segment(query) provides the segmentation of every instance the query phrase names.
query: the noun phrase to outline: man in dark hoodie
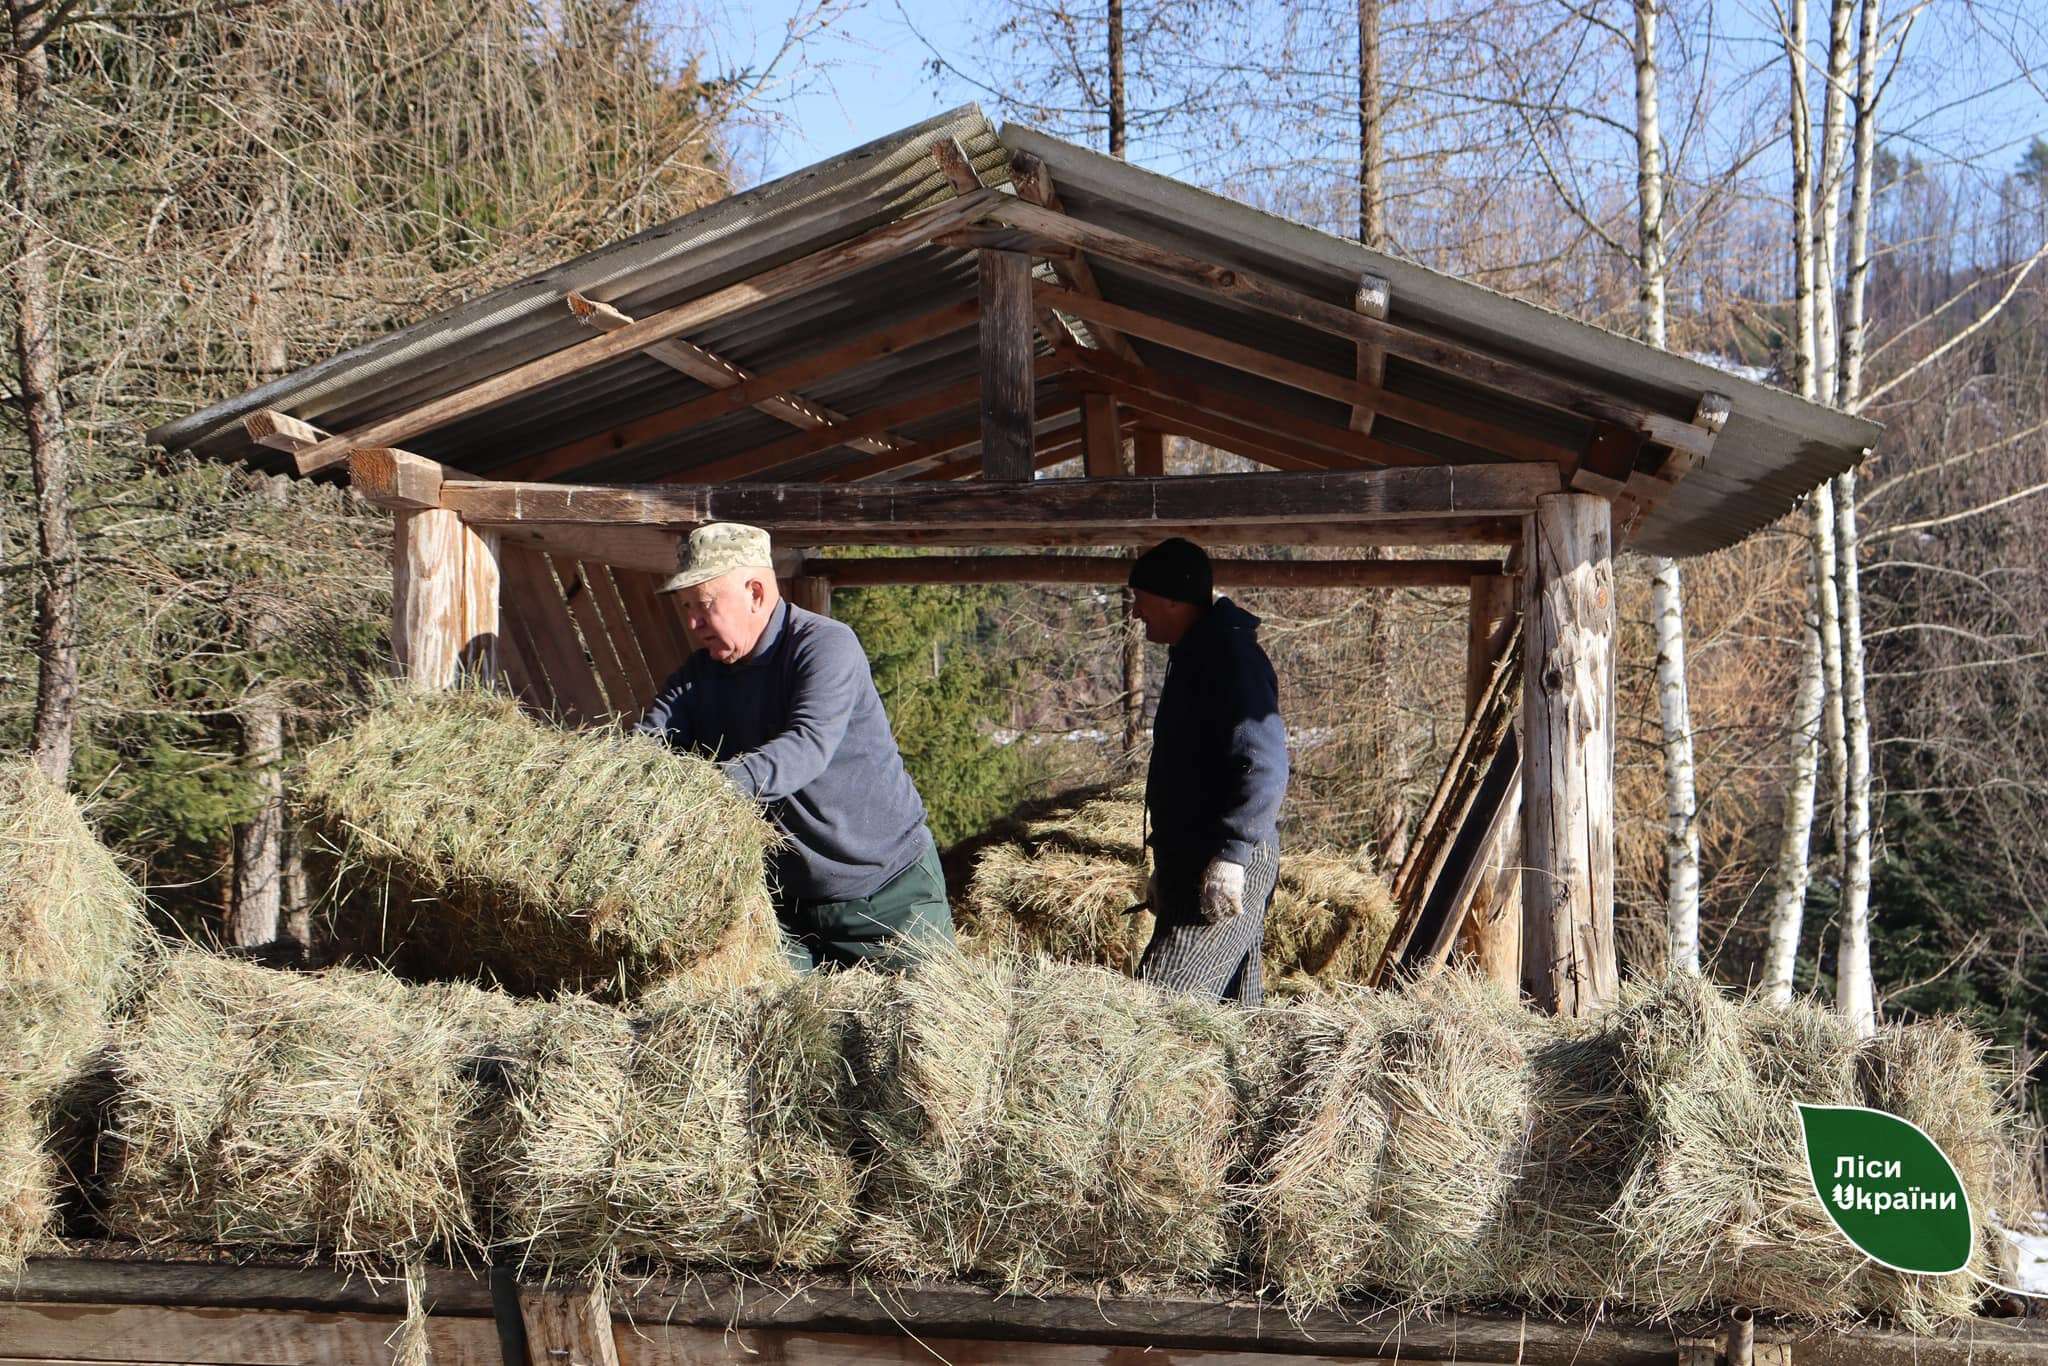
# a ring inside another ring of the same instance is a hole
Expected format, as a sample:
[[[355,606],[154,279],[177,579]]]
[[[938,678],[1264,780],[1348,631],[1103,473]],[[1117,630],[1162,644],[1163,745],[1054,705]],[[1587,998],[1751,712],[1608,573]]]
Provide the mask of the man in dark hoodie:
[[[1279,713],[1275,673],[1257,638],[1258,619],[1225,598],[1215,598],[1209,557],[1196,545],[1176,536],[1148,550],[1134,564],[1129,579],[1148,640],[1169,646],[1169,661],[1157,708],[1145,797],[1153,862],[1150,900],[1157,927],[1139,968],[1143,978],[1169,989],[1250,1006],[1261,1001],[1264,919],[1279,870],[1277,819],[1288,776],[1285,729]]]

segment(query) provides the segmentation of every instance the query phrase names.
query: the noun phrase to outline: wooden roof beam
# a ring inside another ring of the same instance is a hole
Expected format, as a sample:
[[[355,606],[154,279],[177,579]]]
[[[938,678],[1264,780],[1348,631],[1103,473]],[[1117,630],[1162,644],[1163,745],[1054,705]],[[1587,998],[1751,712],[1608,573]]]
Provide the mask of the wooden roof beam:
[[[678,336],[646,347],[642,353],[715,390],[733,389],[756,377],[744,368]],[[750,407],[799,429],[812,430],[843,424],[845,416],[828,407],[793,393],[775,393],[753,401]],[[572,292],[564,299],[574,316],[599,332],[615,332],[631,325],[634,319],[616,308]],[[872,454],[889,448],[894,442],[886,435],[852,439],[846,444]]]
[[[1244,525],[1145,522],[1113,526],[966,527],[943,530],[867,526],[799,529],[777,532],[788,544],[813,547],[876,546],[939,548],[1115,548],[1150,543],[1177,534],[1210,546],[1313,546],[1350,548],[1410,546],[1512,546],[1521,536],[1522,517],[1474,515],[1401,518],[1380,522],[1342,520]],[[521,523],[497,527],[504,543],[666,575],[673,571],[678,531],[648,526],[608,527],[591,524]],[[992,487],[972,480],[948,482],[908,479],[894,483],[853,485],[846,487],[957,490]],[[1035,457],[1044,467],[1079,455],[1079,439],[1064,447],[1043,449]],[[1306,475],[1226,476],[1230,478],[1302,478]],[[1076,483],[1080,480],[1041,481],[1045,483]]]
[[[680,528],[723,519],[748,522],[813,545],[854,529],[898,533],[919,531],[1141,528],[1153,525],[1245,527],[1306,521],[1354,523],[1527,516],[1540,494],[1557,491],[1555,471],[1537,465],[1489,464],[1303,474],[1196,476],[962,484],[816,484],[577,485],[451,480],[442,485],[442,504],[479,525],[515,525],[534,522]]]
[[[562,380],[751,307],[800,294],[924,246],[937,234],[980,217],[1003,195],[988,190],[957,198],[639,320],[616,331],[574,344],[346,433],[329,437],[299,455],[302,474],[342,461],[351,447],[388,445],[447,424],[537,388]]]
[[[261,409],[246,415],[242,420],[244,431],[254,444],[294,456],[296,465],[299,454],[318,446],[329,435],[306,421],[275,410]]]
[[[1683,449],[1695,449],[1706,435],[1689,420],[1665,415],[1578,381],[1421,332],[1349,307],[1330,303],[1245,270],[1222,266],[1009,196],[997,202],[988,217],[1062,245],[1115,260],[1220,298],[1335,335],[1375,343],[1392,355],[1528,400],[1584,417],[1641,431],[1653,441]]]
[[[349,452],[348,471],[351,486],[367,500],[379,506],[401,511],[414,511],[438,507],[442,488],[447,472],[440,463],[407,451],[391,448],[355,448]]]
[[[1125,584],[1133,560],[1128,555],[940,555],[934,556],[805,559],[800,573],[830,579],[835,587],[981,583]],[[1474,575],[1500,575],[1501,561],[1455,559],[1259,560],[1211,558],[1214,581],[1220,587],[1468,588]]]
[[[541,453],[522,458],[492,472],[498,477],[528,479],[553,478],[641,445],[669,437],[818,380],[843,375],[873,361],[973,325],[978,315],[978,302],[970,297],[868,332],[845,343],[752,377],[738,384]]]
[[[1563,465],[1577,458],[1573,448],[1383,390],[1367,389],[1354,379],[1131,308],[1085,297],[1057,287],[1039,286],[1040,292],[1084,318],[1104,317],[1129,334],[1278,383],[1354,406],[1367,405],[1377,412],[1513,460],[1538,461]]]
[[[1387,319],[1390,306],[1391,285],[1384,277],[1371,273],[1361,275],[1353,306],[1358,313],[1382,321]],[[1386,352],[1380,344],[1362,339],[1356,341],[1356,377],[1361,386],[1375,390],[1384,389]],[[1353,404],[1349,426],[1359,434],[1370,434],[1377,409],[1371,404]]]
[[[1064,214],[1064,209],[1052,181],[1050,172],[1041,159],[1029,153],[1015,153],[1011,161],[1013,185],[1017,193],[1012,198],[1053,213]],[[1056,275],[1067,288],[1097,298],[1103,297],[1099,283],[1077,246],[1072,252],[1047,257]],[[1124,361],[1138,364],[1139,358],[1127,339],[1117,329],[1091,321],[1089,330],[1102,349]],[[1071,340],[1071,333],[1055,320],[1057,335],[1047,331],[1056,346]]]

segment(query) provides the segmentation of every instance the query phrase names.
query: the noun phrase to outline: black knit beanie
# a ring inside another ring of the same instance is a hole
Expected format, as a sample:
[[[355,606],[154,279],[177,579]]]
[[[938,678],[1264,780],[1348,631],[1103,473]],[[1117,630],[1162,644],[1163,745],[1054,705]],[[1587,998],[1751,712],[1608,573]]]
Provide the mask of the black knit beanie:
[[[1172,537],[1145,551],[1132,565],[1128,584],[1134,589],[1141,589],[1170,600],[1206,607],[1212,601],[1213,575],[1209,558],[1201,548],[1185,538]]]

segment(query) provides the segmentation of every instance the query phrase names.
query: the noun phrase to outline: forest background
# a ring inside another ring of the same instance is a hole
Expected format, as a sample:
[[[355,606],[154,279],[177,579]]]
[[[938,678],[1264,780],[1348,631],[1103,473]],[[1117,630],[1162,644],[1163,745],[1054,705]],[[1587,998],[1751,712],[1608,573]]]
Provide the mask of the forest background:
[[[819,137],[817,114],[878,62],[932,111],[966,94],[1007,115],[1541,304],[1869,414],[1888,428],[1860,476],[1738,548],[1683,564],[1623,563],[1618,918],[1626,967],[1648,975],[1698,960],[1718,980],[1818,992],[1868,979],[1876,1013],[1965,1010],[2041,1084],[2048,1039],[2048,381],[2048,16],[1960,0],[1668,0],[1101,0],[994,0],[970,19],[824,0],[770,23],[639,0],[312,0],[170,8],[10,0],[0,110],[7,146],[4,404],[0,404],[0,741],[65,774],[183,930],[232,941],[261,926],[315,939],[321,898],[284,811],[292,760],[343,720],[385,668],[389,522],[342,491],[185,462],[144,446],[144,429],[747,185]],[[1022,798],[1131,771],[1163,659],[1131,669],[1120,595],[1094,589],[867,589],[835,602],[862,637],[942,843],[972,832]],[[1286,838],[1394,859],[1463,719],[1464,603],[1460,595],[1246,592],[1280,672],[1295,764]],[[840,35],[881,18],[893,38],[847,69]],[[1232,468],[1232,457],[1176,441],[1172,469]]]

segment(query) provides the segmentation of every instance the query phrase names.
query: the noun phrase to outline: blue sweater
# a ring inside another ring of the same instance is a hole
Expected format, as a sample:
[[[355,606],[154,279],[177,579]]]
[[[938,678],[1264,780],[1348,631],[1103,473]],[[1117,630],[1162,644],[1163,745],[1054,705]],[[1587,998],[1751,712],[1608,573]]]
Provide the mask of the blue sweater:
[[[697,650],[664,684],[635,729],[664,739],[673,748],[719,760],[736,789],[758,800],[791,843],[776,855],[771,870],[783,899],[838,901],[867,897],[922,856],[928,844],[923,805],[903,764],[859,640],[847,625],[782,602],[752,653],[728,666]]]
[[[1279,713],[1276,675],[1257,638],[1258,618],[1220,597],[1169,651],[1169,664],[1156,711],[1146,792],[1151,828],[1149,838],[1163,871],[1195,869],[1217,857],[1245,865],[1258,844],[1278,850],[1277,818],[1289,775],[1285,728]]]

